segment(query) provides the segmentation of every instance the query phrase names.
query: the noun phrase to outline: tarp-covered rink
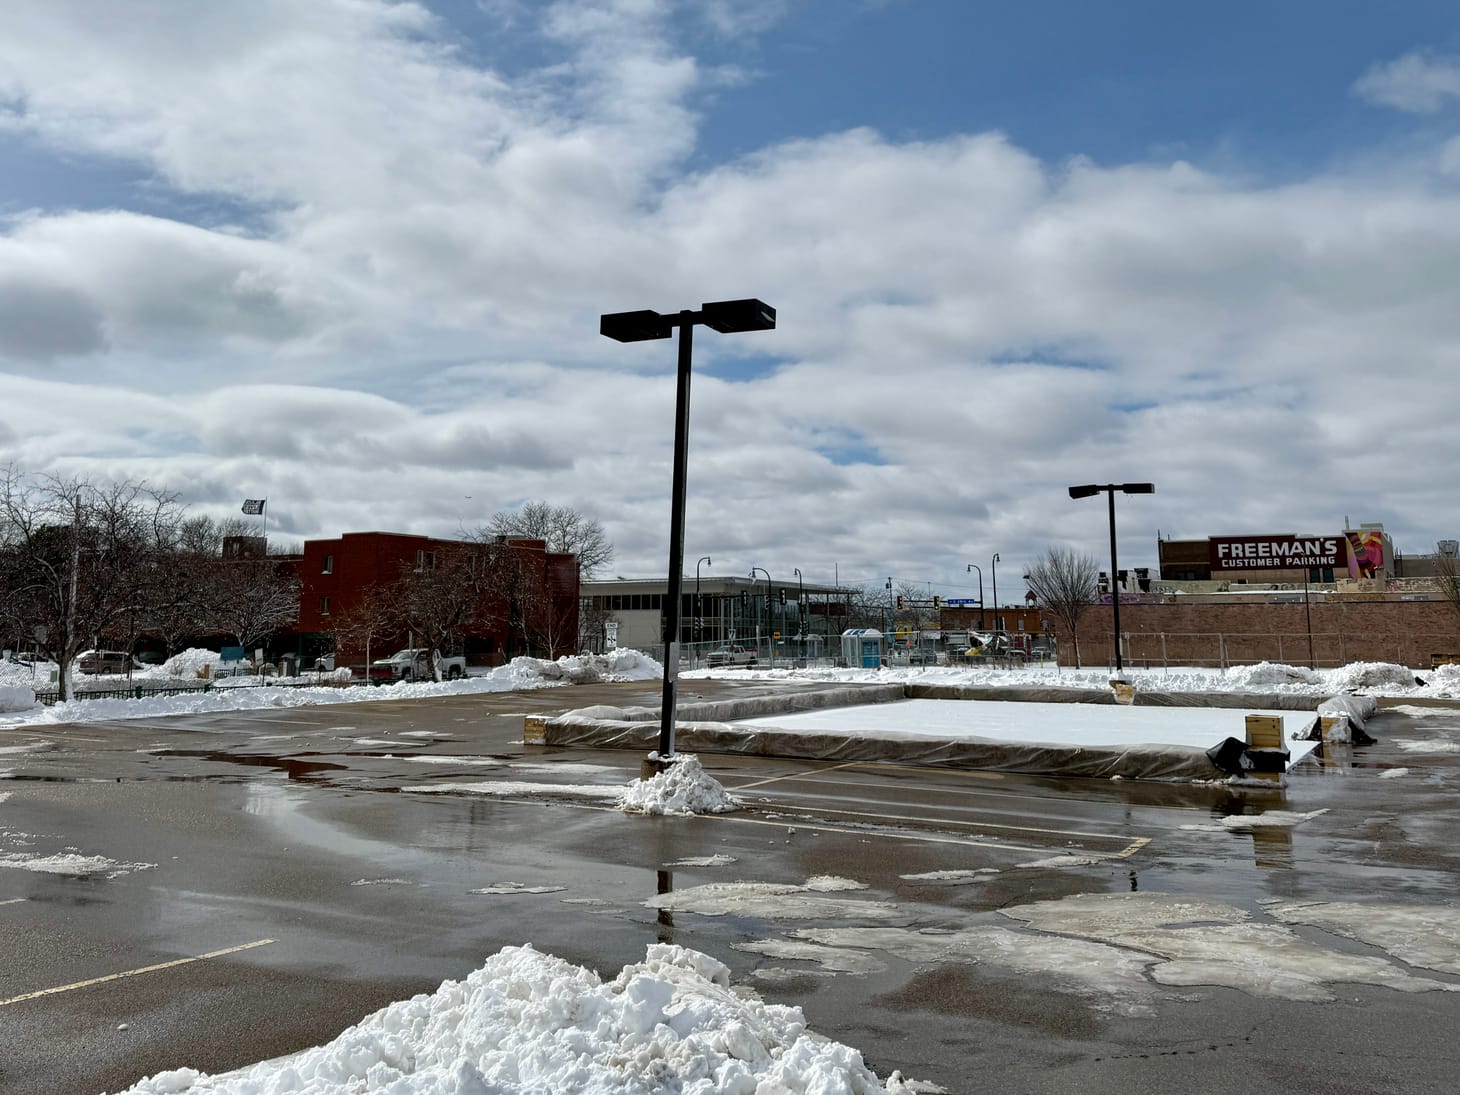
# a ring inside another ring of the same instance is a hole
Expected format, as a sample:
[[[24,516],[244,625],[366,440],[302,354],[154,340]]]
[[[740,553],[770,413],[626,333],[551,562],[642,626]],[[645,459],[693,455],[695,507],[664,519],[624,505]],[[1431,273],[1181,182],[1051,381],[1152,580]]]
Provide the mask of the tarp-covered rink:
[[[1227,776],[1212,763],[1205,750],[1225,737],[1243,737],[1243,711],[1293,711],[1289,736],[1295,740],[1317,707],[1315,696],[1194,695],[1181,697],[1186,703],[1152,693],[1136,693],[1140,706],[1231,710],[1231,718],[1201,746],[1150,741],[1120,743],[1012,740],[1018,736],[918,734],[915,721],[892,733],[870,719],[859,726],[857,709],[915,699],[998,701],[1002,713],[1017,721],[1022,704],[1061,705],[1075,719],[1078,710],[1070,704],[1094,704],[1106,709],[1105,716],[1119,718],[1114,699],[1108,691],[1041,688],[1010,690],[889,683],[831,688],[681,705],[676,712],[676,749],[687,752],[794,758],[838,762],[887,762],[1102,778],[1174,780],[1215,780]],[[652,750],[658,744],[659,709],[599,706],[572,711],[560,717],[528,719],[526,741],[531,744]],[[835,727],[799,728],[765,724],[814,712],[835,716],[847,710]],[[1305,753],[1311,746],[1295,748],[1295,758]]]

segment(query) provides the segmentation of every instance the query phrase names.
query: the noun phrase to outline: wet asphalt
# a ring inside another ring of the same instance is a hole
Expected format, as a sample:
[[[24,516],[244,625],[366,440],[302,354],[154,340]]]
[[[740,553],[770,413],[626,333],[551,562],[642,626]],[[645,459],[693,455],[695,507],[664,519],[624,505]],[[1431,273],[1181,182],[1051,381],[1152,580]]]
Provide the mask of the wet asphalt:
[[[1284,789],[1053,778],[900,766],[708,755],[701,760],[748,808],[719,818],[625,817],[589,795],[425,793],[429,786],[507,781],[611,787],[638,775],[637,753],[523,746],[523,717],[596,704],[657,706],[658,682],[77,725],[0,729],[0,858],[75,852],[117,864],[67,875],[0,868],[0,1092],[111,1092],[168,1067],[218,1072],[327,1041],[374,1009],[467,974],[501,946],[528,944],[611,976],[655,942],[675,942],[713,954],[770,1001],[802,1005],[813,1029],[857,1047],[883,1076],[895,1069],[953,1092],[1450,1092],[1460,1086],[1460,994],[1338,985],[1331,1003],[1294,1002],[1205,985],[1158,995],[1154,1016],[1128,1017],[1041,974],[1016,975],[990,962],[915,963],[884,954],[876,973],[830,973],[813,963],[736,949],[786,931],[773,917],[663,912],[645,903],[658,893],[733,879],[794,884],[824,874],[865,883],[861,896],[897,905],[899,924],[932,932],[999,918],[998,908],[1079,893],[1162,892],[1210,896],[1256,912],[1272,899],[1460,907],[1460,715],[1447,708],[1379,715],[1370,748],[1337,747],[1292,773]],[[1293,829],[1226,833],[1191,829],[1230,813],[1328,811]],[[681,702],[787,688],[756,682],[681,681]],[[903,877],[933,870],[999,871],[977,886],[938,885]],[[1332,951],[1379,954],[1365,945],[1303,928]],[[1017,869],[1015,864],[1060,855],[1095,857],[1083,865]],[[734,860],[720,867],[675,865],[711,855]],[[1423,976],[1460,985],[1460,978],[1418,969]]]

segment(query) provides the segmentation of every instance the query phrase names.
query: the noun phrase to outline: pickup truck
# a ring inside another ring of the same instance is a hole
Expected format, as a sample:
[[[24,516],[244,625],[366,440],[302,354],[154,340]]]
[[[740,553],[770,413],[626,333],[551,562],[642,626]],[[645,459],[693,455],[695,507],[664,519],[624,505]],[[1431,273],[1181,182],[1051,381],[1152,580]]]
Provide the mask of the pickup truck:
[[[374,678],[421,680],[433,680],[432,652],[426,648],[408,648],[397,652],[388,658],[375,660],[372,664],[370,675]],[[442,656],[441,661],[441,671],[443,679],[458,679],[466,674],[465,658]]]
[[[710,651],[706,656],[706,665],[710,668],[739,665],[755,665],[757,656],[753,650],[737,645],[731,645]]]

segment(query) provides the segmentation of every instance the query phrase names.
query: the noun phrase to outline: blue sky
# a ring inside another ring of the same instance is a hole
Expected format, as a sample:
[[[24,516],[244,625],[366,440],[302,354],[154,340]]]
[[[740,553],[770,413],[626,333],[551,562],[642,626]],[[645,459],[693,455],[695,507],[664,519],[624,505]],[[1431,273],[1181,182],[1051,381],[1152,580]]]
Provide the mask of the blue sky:
[[[1031,559],[1053,542],[1104,554],[1102,524],[1067,501],[1067,482],[1157,478],[1158,493],[1130,508],[1131,565],[1150,563],[1157,529],[1175,535],[1334,531],[1345,516],[1384,523],[1409,553],[1455,535],[1456,489],[1428,469],[1460,460],[1460,397],[1439,381],[1459,364],[1454,286],[1460,274],[1460,19],[1452,4],[951,3],[940,0],[454,0],[428,3],[138,0],[123,16],[76,3],[13,0],[0,64],[0,457],[30,472],[144,477],[221,516],[263,495],[284,539],[379,527],[446,534],[523,497],[576,505],[600,516],[620,549],[615,573],[654,573],[664,555],[672,353],[598,339],[598,312],[761,295],[781,311],[776,333],[697,338],[688,550],[789,571],[911,575],[959,590],[967,558]]]

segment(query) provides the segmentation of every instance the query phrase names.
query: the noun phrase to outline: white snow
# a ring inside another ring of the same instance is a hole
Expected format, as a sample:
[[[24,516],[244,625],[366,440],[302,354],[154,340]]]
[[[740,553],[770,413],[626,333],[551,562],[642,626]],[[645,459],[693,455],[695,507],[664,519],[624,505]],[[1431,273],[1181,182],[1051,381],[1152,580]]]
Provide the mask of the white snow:
[[[1294,765],[1316,749],[1318,743],[1291,739],[1302,717],[1293,712],[1215,708],[1145,707],[1076,703],[1003,703],[995,701],[915,699],[898,702],[822,709],[739,720],[737,724],[769,730],[814,730],[820,732],[873,732],[880,737],[922,737],[1011,741],[1033,744],[1087,746],[1178,745],[1206,749],[1229,737],[1244,738],[1246,713],[1285,716],[1284,732]]]
[[[599,681],[654,680],[662,675],[662,666],[638,651],[620,649],[609,654],[565,657],[553,662],[523,657],[484,673],[449,682],[403,682],[375,687],[335,687],[326,683],[313,686],[314,678],[228,678],[204,690],[177,695],[118,698],[79,699],[46,707],[37,705],[30,688],[11,672],[0,689],[16,687],[29,696],[23,707],[9,708],[0,694],[0,726],[89,722],[240,710],[255,710],[525,690]],[[218,657],[211,651],[188,651],[161,667],[135,671],[132,680],[197,679],[188,667]],[[179,670],[178,675],[167,672],[169,665]],[[24,668],[10,665],[10,672]]]
[[[1303,813],[1275,810],[1257,814],[1245,815],[1229,815],[1221,817],[1215,824],[1185,824],[1180,826],[1181,830],[1196,831],[1250,831],[1255,829],[1292,828],[1328,812],[1326,808]]]
[[[883,1084],[856,1050],[812,1033],[800,1008],[765,1003],[748,990],[731,988],[728,967],[702,953],[674,945],[651,944],[643,962],[627,966],[609,983],[591,971],[526,947],[506,947],[462,981],[447,981],[434,993],[391,1004],[322,1046],[211,1078],[187,1068],[161,1073],[126,1090],[133,1095],[258,1095],[403,1095],[408,1092],[466,1093],[573,1092],[585,1095],[647,1095],[670,1090],[692,1095],[753,1095],[758,1092],[865,1095],[883,1091],[903,1095],[912,1091],[895,1072]]]
[[[1409,769],[1404,767],[1398,767],[1396,768],[1386,769],[1381,771],[1378,778],[1383,779],[1393,779],[1409,775]]]
[[[736,811],[740,804],[712,777],[705,772],[696,755],[680,753],[669,758],[669,765],[649,779],[635,781],[623,789],[618,805],[624,812],[652,815],[681,814],[715,814]],[[654,762],[660,759],[657,754],[650,754],[649,759]]]

